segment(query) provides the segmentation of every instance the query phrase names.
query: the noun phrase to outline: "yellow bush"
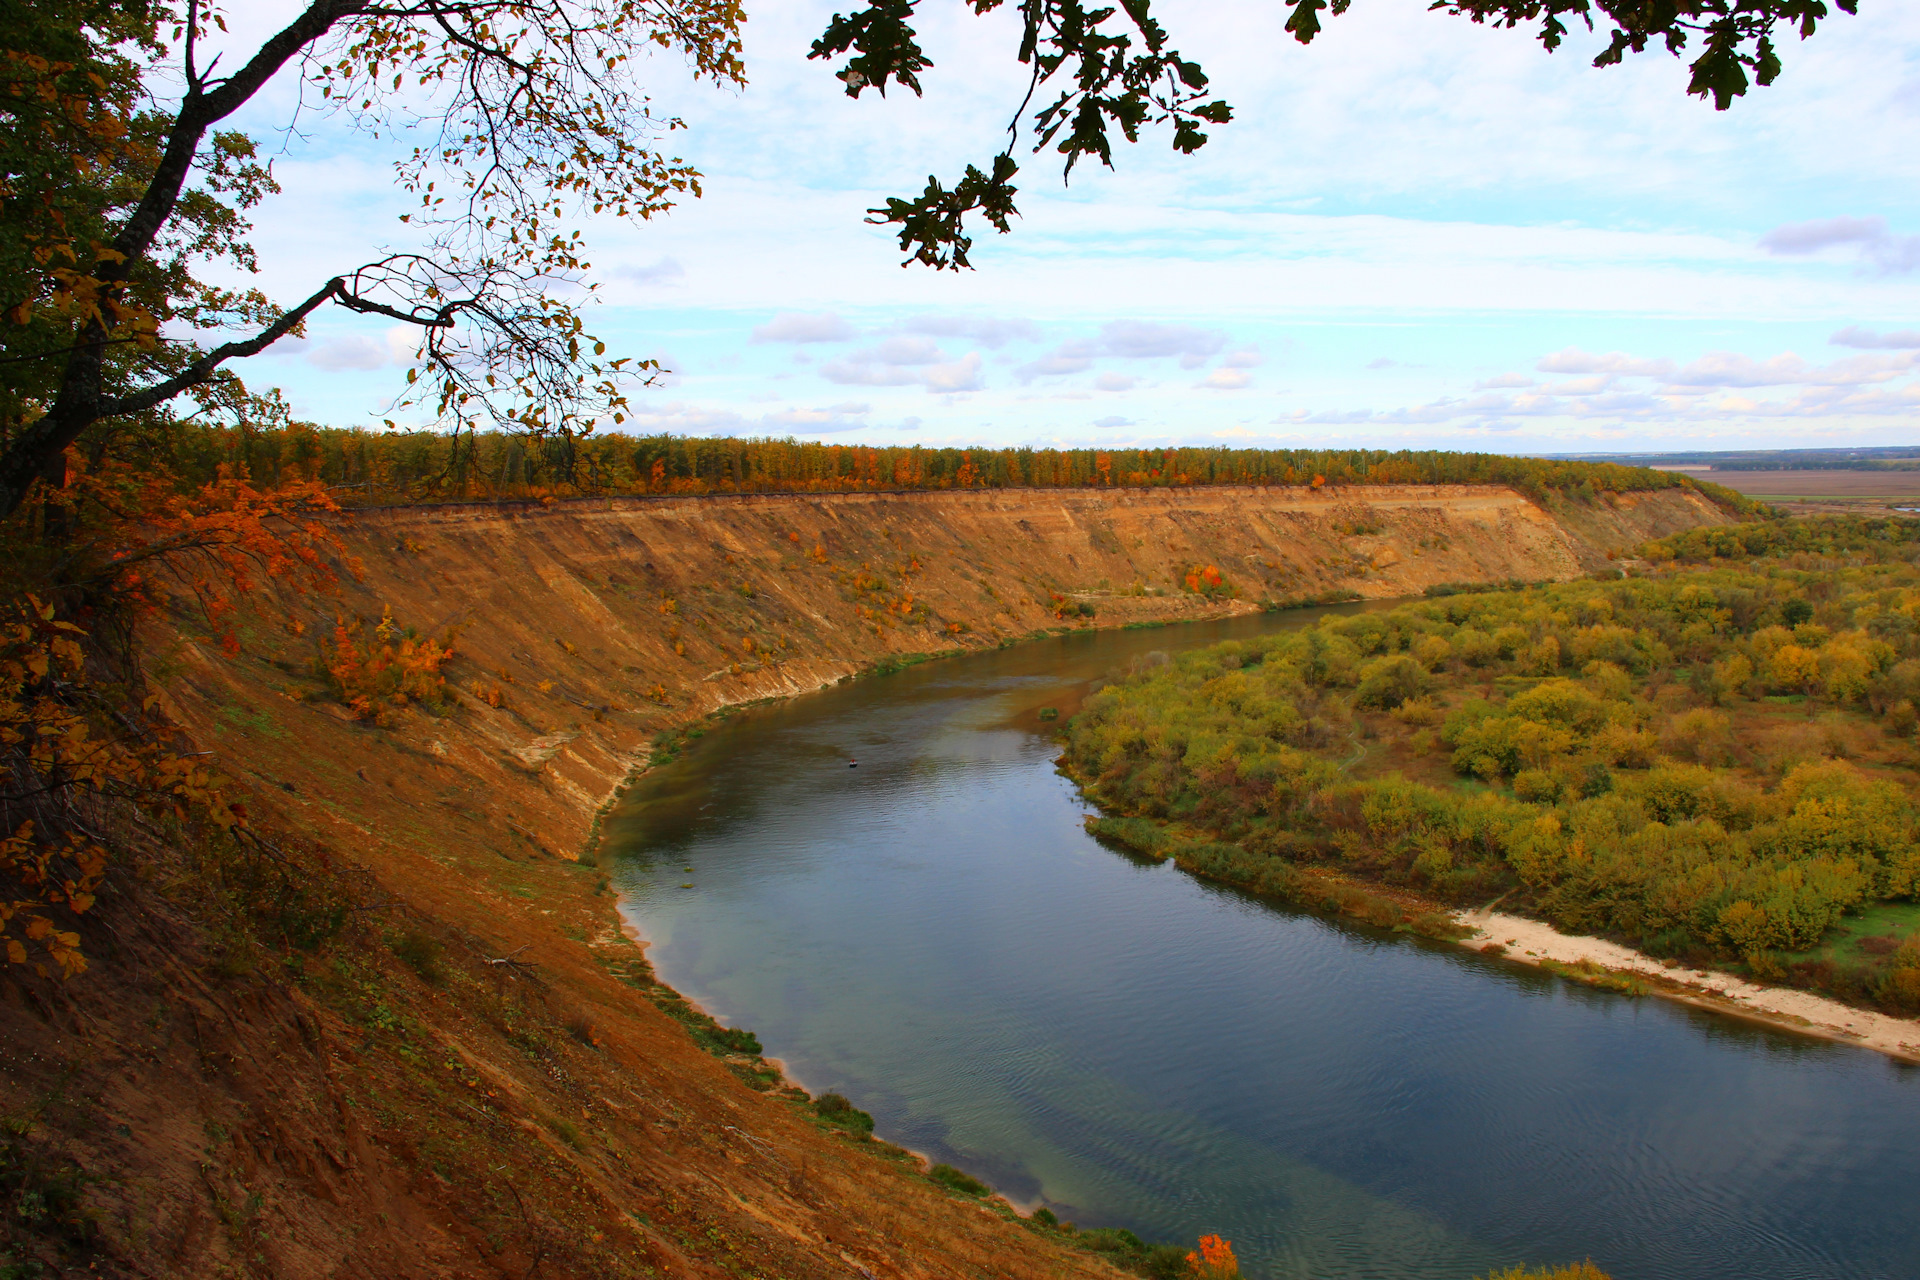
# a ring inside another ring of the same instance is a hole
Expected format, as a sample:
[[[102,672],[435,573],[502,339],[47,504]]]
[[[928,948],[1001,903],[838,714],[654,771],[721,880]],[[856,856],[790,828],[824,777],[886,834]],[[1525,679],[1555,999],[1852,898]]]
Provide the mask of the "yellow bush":
[[[1556,1268],[1527,1269],[1520,1267],[1490,1273],[1484,1280],[1612,1280],[1609,1276],[1588,1260]]]
[[[1767,660],[1765,669],[1767,685],[1776,692],[1787,693],[1804,692],[1819,679],[1819,655],[1814,651],[1789,642],[1775,650]]]

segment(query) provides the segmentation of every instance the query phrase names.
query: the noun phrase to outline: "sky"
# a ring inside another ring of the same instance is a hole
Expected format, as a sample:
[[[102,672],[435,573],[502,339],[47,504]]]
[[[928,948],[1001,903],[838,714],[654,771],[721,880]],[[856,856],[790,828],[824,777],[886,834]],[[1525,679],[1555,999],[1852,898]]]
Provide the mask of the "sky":
[[[1425,0],[1359,0],[1305,48],[1282,31],[1288,9],[1270,0],[1161,0],[1154,10],[1237,113],[1196,155],[1178,156],[1161,133],[1116,151],[1113,171],[1082,164],[1068,186],[1047,156],[1025,156],[1012,234],[979,234],[967,273],[903,267],[891,232],[863,223],[866,209],[993,156],[1022,92],[1011,14],[977,17],[956,0],[923,0],[924,96],[847,97],[827,64],[805,58],[833,4],[748,5],[745,89],[696,85],[676,58],[653,57],[640,70],[660,113],[685,120],[671,147],[704,173],[704,195],[645,223],[584,219],[597,293],[586,318],[615,354],[659,359],[669,372],[635,393],[630,431],[785,436],[869,443],[1441,448],[1551,453],[1920,444],[1920,4],[1862,0],[1860,17],[1836,14],[1811,41],[1785,40],[1782,77],[1721,113],[1685,93],[1685,63],[1653,52],[1604,71],[1589,65],[1600,40],[1579,34],[1550,56],[1530,36],[1427,11]],[[391,165],[410,140],[366,137],[297,104],[292,78],[273,84],[237,122],[259,140],[284,191],[254,212],[261,286],[285,301],[409,238]],[[252,384],[281,386],[301,417],[337,426],[378,425],[403,383],[415,339],[381,320],[335,310],[237,370]],[[235,51],[295,6],[263,0],[229,16]]]

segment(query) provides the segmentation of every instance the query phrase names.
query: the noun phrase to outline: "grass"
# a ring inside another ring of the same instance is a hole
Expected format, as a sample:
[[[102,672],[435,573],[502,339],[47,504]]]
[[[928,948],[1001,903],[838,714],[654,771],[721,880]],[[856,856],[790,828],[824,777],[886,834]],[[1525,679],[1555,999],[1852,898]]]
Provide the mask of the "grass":
[[[1845,966],[1868,963],[1892,951],[1894,946],[1878,940],[1905,937],[1920,929],[1920,903],[1887,901],[1868,905],[1857,912],[1844,915],[1824,937],[1818,947],[1785,956],[1790,961],[1825,961]]]

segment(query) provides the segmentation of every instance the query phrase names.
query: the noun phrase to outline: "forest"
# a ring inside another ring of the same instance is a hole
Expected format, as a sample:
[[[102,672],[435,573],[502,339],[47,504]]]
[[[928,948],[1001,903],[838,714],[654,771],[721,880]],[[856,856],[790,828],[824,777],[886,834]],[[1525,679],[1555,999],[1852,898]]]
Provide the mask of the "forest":
[[[1657,956],[1716,963],[1910,1014],[1920,1008],[1920,815],[1914,793],[1920,691],[1920,522],[1851,517],[1694,530],[1646,546],[1609,576],[1515,589],[1449,594],[1383,611],[1323,618],[1309,628],[1138,664],[1095,692],[1068,726],[1065,765],[1110,816],[1094,823],[1095,833],[1227,881],[1372,916],[1379,904],[1362,893],[1351,906],[1315,870],[1452,905],[1502,903],[1573,932],[1609,935]],[[1447,933],[1444,915],[1412,913],[1425,932]],[[1395,907],[1379,923],[1409,919]]]
[[[165,466],[191,481],[205,483],[222,474],[244,475],[261,486],[318,481],[342,505],[471,500],[519,500],[599,495],[865,491],[1043,487],[1233,485],[1332,486],[1426,484],[1494,484],[1514,487],[1540,502],[1558,494],[1588,501],[1598,494],[1691,488],[1732,512],[1753,514],[1757,504],[1733,491],[1675,473],[1637,466],[1440,451],[1230,449],[1213,447],[1085,449],[883,446],[737,437],[633,436],[611,433],[538,438],[505,433],[375,432],[294,424],[269,429],[192,425],[169,435]]]

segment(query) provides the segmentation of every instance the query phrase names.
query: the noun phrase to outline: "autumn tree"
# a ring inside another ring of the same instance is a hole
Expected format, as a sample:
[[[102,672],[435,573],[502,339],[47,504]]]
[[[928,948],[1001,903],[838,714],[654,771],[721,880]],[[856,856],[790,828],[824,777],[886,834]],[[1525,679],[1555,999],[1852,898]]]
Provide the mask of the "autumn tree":
[[[581,282],[587,265],[575,221],[589,211],[648,218],[699,187],[696,170],[657,147],[680,122],[653,116],[632,70],[636,55],[653,46],[683,55],[702,78],[739,80],[739,5],[721,0],[313,0],[257,47],[227,61],[204,53],[226,24],[215,1],[69,0],[26,6],[12,0],[0,108],[8,115],[9,244],[19,275],[5,282],[7,323],[37,332],[9,369],[8,398],[21,405],[0,454],[0,517],[16,511],[36,479],[61,480],[66,452],[96,423],[138,416],[216,380],[229,362],[261,352],[328,305],[417,327],[421,346],[409,393],[451,422],[560,433],[623,414],[625,381],[644,367],[605,354],[556,287]],[[243,212],[274,190],[246,135],[221,127],[278,78],[297,77],[304,106],[373,133],[405,121],[421,142],[398,162],[398,182],[421,202],[409,218],[419,242],[319,280],[304,298],[280,302],[211,290],[194,282],[191,268],[222,256],[251,267]],[[181,85],[177,98],[162,107],[152,89],[163,73]],[[215,328],[225,340],[194,343],[181,326]]]

